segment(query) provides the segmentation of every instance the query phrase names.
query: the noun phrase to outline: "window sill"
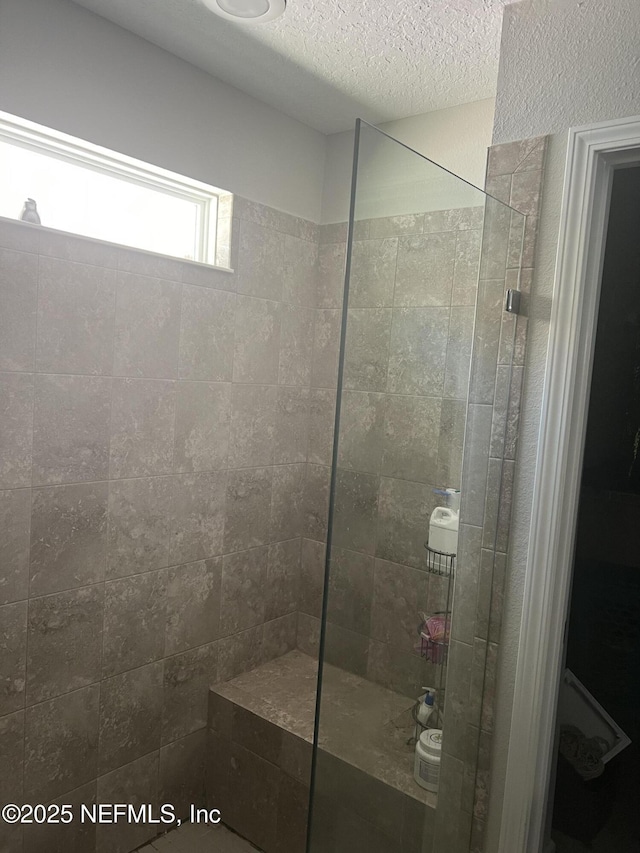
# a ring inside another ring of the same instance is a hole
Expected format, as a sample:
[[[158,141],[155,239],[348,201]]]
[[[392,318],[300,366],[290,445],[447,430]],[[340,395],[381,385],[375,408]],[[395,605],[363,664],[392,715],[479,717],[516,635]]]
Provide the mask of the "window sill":
[[[152,275],[182,281],[182,276],[176,274],[184,267],[199,270],[234,275],[235,269],[148,251],[121,244],[100,240],[71,232],[63,231],[10,218],[0,217],[0,246],[20,251],[46,255],[71,261],[142,274]]]

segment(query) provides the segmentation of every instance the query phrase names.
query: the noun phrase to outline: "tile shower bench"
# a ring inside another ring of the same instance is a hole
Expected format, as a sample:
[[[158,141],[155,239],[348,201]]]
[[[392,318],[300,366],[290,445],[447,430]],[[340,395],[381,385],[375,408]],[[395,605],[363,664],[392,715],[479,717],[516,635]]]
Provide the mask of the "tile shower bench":
[[[266,853],[304,853],[306,833],[318,661],[295,650],[226,682],[211,686],[209,697],[207,776],[207,806],[221,809],[223,821]],[[323,677],[322,730],[314,804],[314,838],[318,852],[345,853],[416,853],[422,849],[423,834],[432,828],[436,796],[419,788],[413,780],[413,748],[406,743],[413,729],[410,711],[413,700],[326,663]]]

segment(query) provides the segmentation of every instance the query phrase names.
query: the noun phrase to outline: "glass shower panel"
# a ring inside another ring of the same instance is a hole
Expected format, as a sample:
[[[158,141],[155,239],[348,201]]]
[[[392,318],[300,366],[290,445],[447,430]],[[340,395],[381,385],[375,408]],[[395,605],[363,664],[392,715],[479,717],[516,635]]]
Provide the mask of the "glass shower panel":
[[[503,558],[497,549],[506,418],[515,330],[513,317],[503,313],[505,287],[518,287],[523,217],[375,128],[358,121],[349,226],[330,507],[308,853],[357,853],[361,851],[465,853],[478,847],[487,786],[489,655],[496,656],[489,619],[499,597],[494,585],[494,566]]]

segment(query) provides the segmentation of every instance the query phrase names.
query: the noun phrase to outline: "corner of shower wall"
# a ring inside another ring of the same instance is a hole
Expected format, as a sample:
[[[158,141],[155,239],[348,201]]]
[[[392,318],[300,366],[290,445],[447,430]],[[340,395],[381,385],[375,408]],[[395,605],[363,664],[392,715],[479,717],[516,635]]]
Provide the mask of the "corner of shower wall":
[[[460,530],[460,572],[456,579],[456,600],[450,653],[445,718],[459,720],[458,738],[443,741],[442,780],[449,797],[437,815],[436,842],[452,851],[467,853],[471,836],[470,853],[483,853],[489,795],[494,705],[503,603],[508,569],[508,550],[521,397],[526,352],[528,301],[534,270],[535,247],[540,211],[547,137],[536,138],[493,146],[489,150],[485,192],[527,217],[518,223],[513,216],[505,258],[501,247],[483,245],[486,261],[480,274],[476,333],[481,344],[474,353],[471,381],[463,485],[463,515],[466,519]],[[520,314],[496,313],[495,301],[503,303],[507,288],[520,289],[523,295]],[[488,465],[477,471],[473,458],[488,458]],[[474,708],[466,725],[464,710]],[[490,226],[484,243],[492,238]],[[487,214],[492,215],[490,199]]]
[[[302,544],[298,625],[298,649],[312,656],[318,657],[324,574],[333,440],[345,262],[346,256],[346,223],[335,225],[320,225],[318,232],[318,250],[313,331],[313,348],[309,395],[309,428],[306,473],[303,503]]]
[[[243,385],[246,407],[231,424],[231,430],[241,433],[239,444],[245,445],[237,471],[230,476],[229,493],[238,503],[237,523],[242,549],[267,548],[265,566],[245,575],[250,591],[243,611],[230,620],[239,629],[221,645],[219,679],[223,682],[298,647],[300,596],[300,557],[305,515],[304,504],[307,489],[307,465],[310,425],[310,391],[313,359],[319,227],[315,223],[235,195],[233,209],[239,256],[236,329],[246,325],[245,339],[246,357],[254,367],[243,372],[240,351],[235,353],[233,381]]]

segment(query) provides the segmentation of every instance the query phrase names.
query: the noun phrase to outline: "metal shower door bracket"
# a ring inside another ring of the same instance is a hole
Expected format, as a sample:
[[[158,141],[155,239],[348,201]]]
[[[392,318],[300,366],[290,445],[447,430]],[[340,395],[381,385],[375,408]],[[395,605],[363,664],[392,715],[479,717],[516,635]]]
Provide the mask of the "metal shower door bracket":
[[[506,293],[505,308],[506,312],[516,314],[516,315],[520,313],[521,299],[521,292],[510,288]]]

